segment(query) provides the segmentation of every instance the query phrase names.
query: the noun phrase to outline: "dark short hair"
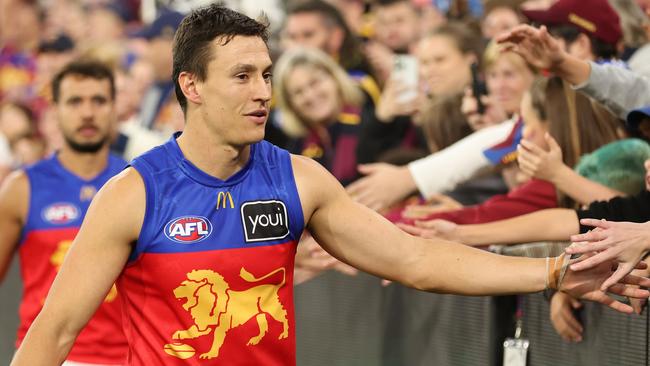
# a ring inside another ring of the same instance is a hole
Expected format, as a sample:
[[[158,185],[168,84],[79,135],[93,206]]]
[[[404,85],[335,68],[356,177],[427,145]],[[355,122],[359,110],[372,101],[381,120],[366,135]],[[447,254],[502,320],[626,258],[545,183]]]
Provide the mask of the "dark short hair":
[[[592,53],[598,58],[607,59],[617,58],[618,52],[615,45],[610,44],[596,37],[592,34],[583,31],[576,26],[568,24],[563,24],[561,25],[557,25],[549,26],[549,32],[555,36],[563,39],[568,45],[576,41],[580,34],[584,34],[590,39],[592,50],[591,48]]]
[[[260,38],[267,44],[268,38],[267,24],[227,8],[220,4],[213,4],[195,10],[183,19],[175,35],[173,43],[173,79],[175,87],[175,94],[184,113],[187,108],[187,100],[182,90],[178,79],[181,72],[188,72],[194,74],[201,82],[207,78],[207,65],[214,57],[211,46],[212,41],[219,38],[224,46],[236,36],[251,36]]]
[[[66,65],[54,76],[51,84],[52,98],[55,103],[59,101],[60,93],[60,85],[64,78],[70,75],[74,75],[99,80],[108,80],[110,85],[110,90],[111,98],[115,99],[116,92],[113,72],[109,66],[99,61],[92,59],[79,59],[71,62]]]
[[[294,6],[289,8],[287,12],[288,16],[307,13],[319,15],[327,27],[332,27],[342,29],[344,36],[339,54],[339,62],[342,67],[347,70],[358,69],[363,69],[365,66],[365,61],[360,50],[361,45],[360,41],[351,30],[347,24],[343,16],[335,6],[321,0],[310,0],[302,2],[298,2]]]
[[[428,36],[443,36],[451,39],[457,49],[463,54],[474,54],[479,61],[484,50],[484,45],[478,31],[471,26],[470,24],[457,21],[450,21],[438,27],[432,32]]]
[[[374,5],[377,7],[383,7],[390,6],[396,4],[403,3],[407,3],[408,5],[413,7],[412,1],[408,0],[375,0]]]

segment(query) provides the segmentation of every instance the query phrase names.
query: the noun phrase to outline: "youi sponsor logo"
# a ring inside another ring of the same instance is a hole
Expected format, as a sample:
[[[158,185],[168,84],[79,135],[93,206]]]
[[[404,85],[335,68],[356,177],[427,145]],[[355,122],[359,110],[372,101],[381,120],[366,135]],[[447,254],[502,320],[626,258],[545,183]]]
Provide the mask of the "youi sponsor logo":
[[[287,212],[285,204],[281,201],[277,200],[269,200],[267,201],[257,201],[244,203],[241,207],[241,215],[244,228],[245,238],[246,242],[254,242],[279,239],[286,237],[289,233],[289,226]]]

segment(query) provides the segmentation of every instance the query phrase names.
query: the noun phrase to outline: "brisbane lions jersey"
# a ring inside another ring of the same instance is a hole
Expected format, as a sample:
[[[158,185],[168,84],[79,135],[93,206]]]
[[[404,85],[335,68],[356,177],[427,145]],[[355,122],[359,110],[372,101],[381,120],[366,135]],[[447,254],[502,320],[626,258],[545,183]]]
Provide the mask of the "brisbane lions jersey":
[[[303,230],[304,220],[288,152],[263,141],[252,145],[249,160],[245,167],[227,180],[221,180],[207,174],[185,159],[176,141],[177,133],[170,141],[133,160],[131,164],[143,178],[146,191],[146,209],[142,229],[129,261],[118,281],[118,290],[123,298],[126,319],[125,332],[130,344],[128,365],[295,365],[295,334],[293,296],[293,269],[296,246]]]
[[[20,320],[17,343],[20,344],[30,326],[40,311],[50,288],[67,252],[79,229],[92,199],[97,191],[113,176],[121,171],[127,164],[119,158],[109,155],[108,164],[104,171],[91,180],[82,179],[64,168],[55,154],[49,158],[41,161],[25,169],[30,184],[29,207],[28,214],[19,246],[19,254],[24,290],[19,312]],[[114,285],[96,313],[78,337],[67,359],[72,361],[102,364],[124,364],[128,348],[122,329],[121,305]]]

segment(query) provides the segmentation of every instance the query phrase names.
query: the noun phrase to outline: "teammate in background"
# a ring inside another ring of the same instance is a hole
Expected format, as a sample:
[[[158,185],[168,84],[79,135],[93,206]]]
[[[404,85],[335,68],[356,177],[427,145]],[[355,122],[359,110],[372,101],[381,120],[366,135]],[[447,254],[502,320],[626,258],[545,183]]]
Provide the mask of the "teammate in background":
[[[50,157],[22,170],[15,172],[3,183],[0,193],[0,280],[4,277],[14,251],[18,250],[24,286],[24,292],[19,311],[20,321],[17,338],[17,346],[22,342],[29,328],[40,311],[57,272],[80,227],[91,201],[98,190],[113,176],[121,171],[127,163],[109,154],[109,144],[115,121],[114,99],[115,93],[112,71],[102,64],[92,61],[78,61],[67,65],[52,80],[52,93],[59,124],[65,143],[61,149]],[[75,341],[67,360],[85,364],[120,365],[126,363],[127,345],[121,326],[121,307],[117,291],[114,285],[107,288],[98,311]]]
[[[52,289],[44,307],[14,359],[13,365],[56,365],[62,362],[75,338],[117,278],[124,306],[130,365],[201,365],[210,358],[227,365],[295,365],[295,331],[292,288],[295,247],[305,227],[331,255],[364,271],[420,289],[437,292],[476,295],[534,292],[554,287],[578,297],[603,302],[620,311],[632,312],[632,308],[610,298],[598,289],[603,280],[612,273],[611,262],[578,274],[568,269],[568,258],[533,259],[500,256],[451,242],[418,238],[408,235],[372,211],[353,202],[337,181],[312,159],[292,155],[262,140],[271,96],[271,60],[268,53],[266,25],[215,4],[195,11],[183,20],[174,40],[174,78],[177,96],[185,114],[186,128],[163,145],[133,160],[130,167],[107,183],[97,196]],[[620,284],[610,288],[611,292],[636,297],[649,296],[648,291]],[[647,287],[650,280],[629,275],[622,282]]]

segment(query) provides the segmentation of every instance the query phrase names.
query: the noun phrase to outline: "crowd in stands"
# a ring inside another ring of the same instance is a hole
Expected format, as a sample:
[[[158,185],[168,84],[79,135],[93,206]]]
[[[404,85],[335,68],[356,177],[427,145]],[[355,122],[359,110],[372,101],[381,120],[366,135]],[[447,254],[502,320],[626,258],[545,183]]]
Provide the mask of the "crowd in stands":
[[[266,127],[266,139],[294,153],[316,159],[340,181],[355,200],[377,211],[409,233],[426,237],[441,237],[477,246],[545,241],[565,241],[592,228],[577,221],[575,217],[644,223],[650,221],[650,40],[650,2],[639,0],[316,0],[256,1],[232,0],[224,4],[256,18],[264,11],[273,31],[269,46],[274,59],[272,108]],[[32,164],[58,150],[62,140],[52,108],[49,84],[53,75],[65,64],[78,58],[95,58],[111,66],[116,76],[116,114],[118,125],[111,148],[127,161],[159,144],[184,127],[184,116],[175,96],[172,75],[172,39],[186,11],[206,1],[88,0],[0,0],[0,179],[16,169]],[[313,239],[306,237],[298,252],[296,279],[302,282],[330,268],[351,275],[356,271],[324,254]],[[566,341],[581,341],[581,327],[570,314],[577,301],[560,292],[551,297],[551,322]]]

